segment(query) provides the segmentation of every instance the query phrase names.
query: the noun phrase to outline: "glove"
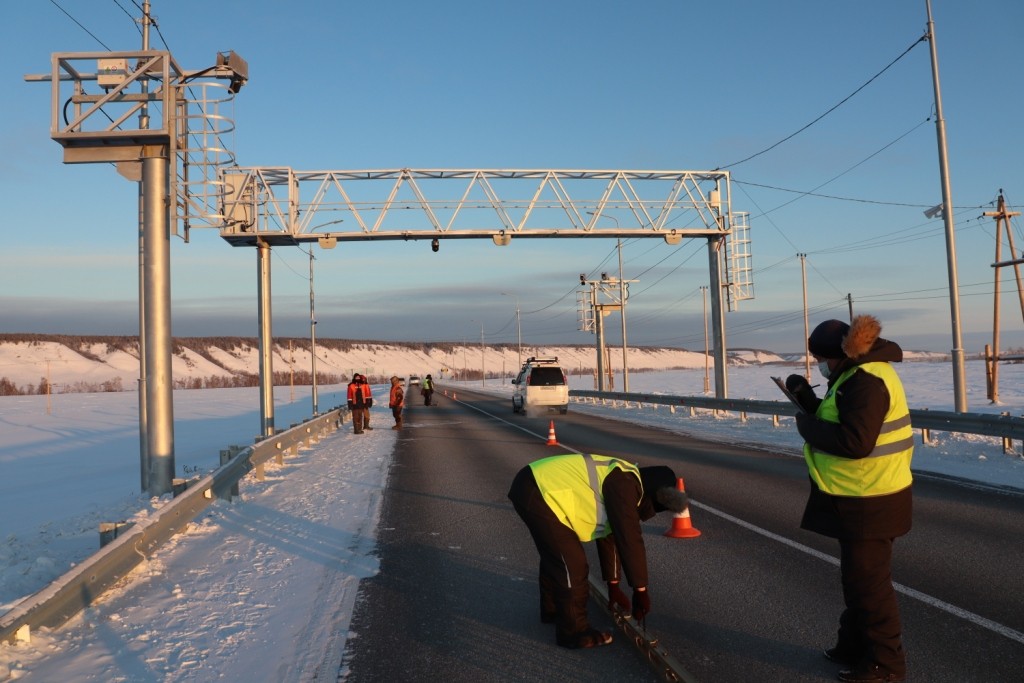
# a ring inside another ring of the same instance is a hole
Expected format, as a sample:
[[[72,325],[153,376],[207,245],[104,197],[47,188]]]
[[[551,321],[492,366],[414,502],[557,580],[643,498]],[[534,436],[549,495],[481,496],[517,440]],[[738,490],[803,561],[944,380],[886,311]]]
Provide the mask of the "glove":
[[[813,389],[804,376],[796,374],[791,374],[786,379],[785,383],[786,387],[805,409],[809,410],[815,405],[816,397]]]
[[[807,380],[804,376],[796,374],[791,374],[786,378],[785,385],[788,390],[795,395],[806,389],[810,389],[810,386]]]
[[[608,582],[608,603],[609,610],[613,612],[618,611],[628,614],[631,608],[630,601],[619,586],[619,582]]]
[[[651,611],[651,606],[649,594],[647,590],[634,590],[632,597],[632,617],[641,623]]]

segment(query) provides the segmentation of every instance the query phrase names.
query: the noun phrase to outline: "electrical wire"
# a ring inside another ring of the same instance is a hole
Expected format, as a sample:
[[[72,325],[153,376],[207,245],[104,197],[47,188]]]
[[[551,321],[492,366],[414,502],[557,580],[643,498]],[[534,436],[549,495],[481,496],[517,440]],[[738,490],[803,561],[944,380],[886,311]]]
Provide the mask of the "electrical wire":
[[[741,160],[719,167],[713,170],[727,169],[744,163],[768,152],[806,130],[830,114],[851,99],[904,57],[918,44],[927,40],[927,34],[924,34],[908,47],[903,53],[849,95],[815,119],[798,130],[766,148]]]

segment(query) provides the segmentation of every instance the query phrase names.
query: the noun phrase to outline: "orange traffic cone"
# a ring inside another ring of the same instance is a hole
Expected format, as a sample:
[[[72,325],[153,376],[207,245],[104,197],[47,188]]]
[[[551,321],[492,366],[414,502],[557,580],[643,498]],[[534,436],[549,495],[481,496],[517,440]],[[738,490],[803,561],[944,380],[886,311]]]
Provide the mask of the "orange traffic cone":
[[[694,538],[700,536],[701,532],[692,526],[689,510],[689,506],[681,512],[674,514],[672,525],[664,534],[664,536],[675,538]],[[685,491],[683,479],[678,477],[677,484],[678,491]]]
[[[545,445],[558,445],[556,438],[555,429],[553,421],[550,421],[548,439]]]

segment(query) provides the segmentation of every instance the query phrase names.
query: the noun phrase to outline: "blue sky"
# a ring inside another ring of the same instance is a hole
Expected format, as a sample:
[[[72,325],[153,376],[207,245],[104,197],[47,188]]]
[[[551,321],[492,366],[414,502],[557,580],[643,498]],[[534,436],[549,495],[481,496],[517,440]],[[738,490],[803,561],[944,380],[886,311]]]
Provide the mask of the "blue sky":
[[[237,129],[231,139],[239,164],[313,170],[393,168],[728,169],[733,173],[733,209],[750,213],[755,298],[726,315],[727,345],[789,351],[804,345],[799,252],[806,253],[810,322],[847,315],[847,293],[856,311],[877,314],[887,336],[909,348],[948,351],[952,344],[943,221],[924,218],[923,209],[941,202],[931,74],[924,0],[807,1],[641,2],[309,2],[154,0],[153,48],[168,49],[187,71],[211,66],[217,52],[234,50],[249,62],[250,79],[232,107]],[[136,49],[142,44],[132,0],[61,0],[7,4],[0,55],[7,98],[0,135],[0,184],[6,216],[0,274],[0,333],[137,334],[136,187],[105,164],[63,165],[61,147],[49,138],[49,85],[24,82],[24,75],[47,72],[52,52]],[[317,336],[358,339],[480,342],[516,342],[515,305],[520,303],[524,344],[593,343],[593,335],[577,330],[577,276],[617,270],[615,239],[522,240],[501,249],[479,240],[451,240],[434,254],[425,241],[355,243],[315,254]],[[933,1],[954,207],[964,349],[973,354],[992,338],[995,221],[983,216],[1002,187],[1012,210],[1022,205],[1021,47],[999,28],[1024,25],[1024,4],[1015,0]],[[629,344],[704,347],[701,286],[708,283],[704,241],[624,240],[624,278],[635,279],[627,317]],[[173,332],[177,336],[256,335],[256,257],[252,249],[231,247],[213,230],[195,230],[189,243],[172,243]],[[272,252],[274,335],[307,336],[309,331],[309,256],[295,247]],[[1010,269],[1003,269],[1001,346],[1024,346],[1024,324]],[[620,325],[609,319],[609,343],[618,343]],[[1017,248],[1024,247],[1019,217],[1013,223]],[[758,155],[843,103],[792,138]]]

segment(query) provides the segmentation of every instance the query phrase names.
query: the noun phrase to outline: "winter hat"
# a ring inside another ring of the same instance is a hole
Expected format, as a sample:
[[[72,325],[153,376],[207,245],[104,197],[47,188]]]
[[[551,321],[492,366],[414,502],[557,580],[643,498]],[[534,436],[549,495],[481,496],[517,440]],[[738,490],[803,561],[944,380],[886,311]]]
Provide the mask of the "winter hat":
[[[850,329],[848,324],[839,320],[832,319],[820,323],[813,331],[808,340],[808,348],[812,354],[821,358],[832,359],[840,359],[846,357],[843,347],[844,340]]]
[[[645,497],[651,501],[655,512],[662,512],[669,510],[676,512],[681,512],[686,509],[688,502],[685,493],[677,490],[676,485],[677,479],[672,469],[666,466],[639,467],[640,475]]]

